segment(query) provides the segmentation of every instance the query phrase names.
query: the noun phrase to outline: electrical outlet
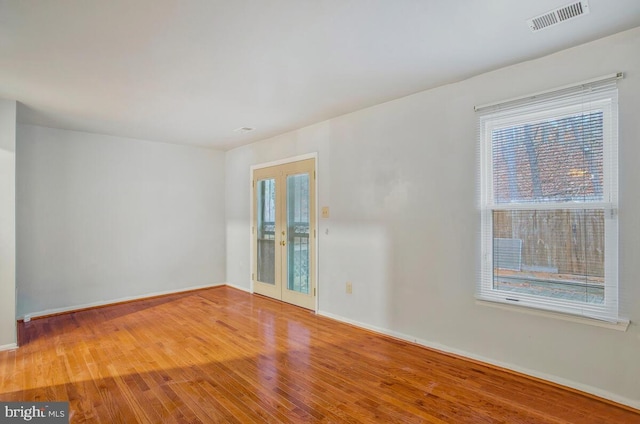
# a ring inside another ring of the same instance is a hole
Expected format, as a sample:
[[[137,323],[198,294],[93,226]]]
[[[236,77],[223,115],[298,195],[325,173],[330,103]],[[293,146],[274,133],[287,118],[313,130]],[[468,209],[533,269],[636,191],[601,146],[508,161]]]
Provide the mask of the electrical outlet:
[[[352,294],[352,284],[351,282],[347,282],[346,285],[346,293],[348,294]]]
[[[325,219],[329,218],[330,216],[330,210],[328,206],[323,206],[321,210],[321,217]]]

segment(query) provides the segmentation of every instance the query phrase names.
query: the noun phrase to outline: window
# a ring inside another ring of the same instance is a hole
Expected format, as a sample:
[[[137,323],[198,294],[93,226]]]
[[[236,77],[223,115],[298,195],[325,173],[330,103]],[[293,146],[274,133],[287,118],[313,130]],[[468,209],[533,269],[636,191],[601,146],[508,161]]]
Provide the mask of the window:
[[[613,321],[618,320],[617,241],[618,233],[617,210],[617,79],[620,75],[492,106],[477,108],[480,151],[481,268],[477,291],[479,299],[513,304]]]

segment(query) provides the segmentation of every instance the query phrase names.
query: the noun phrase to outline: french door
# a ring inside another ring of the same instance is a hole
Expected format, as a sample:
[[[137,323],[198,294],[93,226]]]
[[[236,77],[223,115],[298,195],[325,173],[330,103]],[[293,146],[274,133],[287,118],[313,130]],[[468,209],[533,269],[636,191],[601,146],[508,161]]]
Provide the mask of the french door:
[[[254,292],[309,309],[315,309],[315,159],[310,159],[253,170],[253,206],[252,247],[254,256],[252,275]]]

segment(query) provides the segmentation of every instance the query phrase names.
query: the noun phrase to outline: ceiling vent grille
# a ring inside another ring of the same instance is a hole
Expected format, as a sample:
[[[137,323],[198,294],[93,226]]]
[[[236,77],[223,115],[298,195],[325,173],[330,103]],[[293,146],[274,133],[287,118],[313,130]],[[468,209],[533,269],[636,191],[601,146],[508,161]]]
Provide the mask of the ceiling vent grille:
[[[582,0],[550,11],[542,15],[527,20],[527,23],[532,31],[534,32],[556,25],[560,23],[589,13],[589,6],[587,0]]]

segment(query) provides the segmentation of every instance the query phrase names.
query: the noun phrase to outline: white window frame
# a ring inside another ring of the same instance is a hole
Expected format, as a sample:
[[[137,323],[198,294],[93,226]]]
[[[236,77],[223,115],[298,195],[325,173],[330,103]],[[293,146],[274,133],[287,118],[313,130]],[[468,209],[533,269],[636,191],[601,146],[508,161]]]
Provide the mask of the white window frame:
[[[573,95],[567,95],[566,89],[548,94],[512,101],[507,106],[491,108],[478,115],[478,135],[480,146],[479,170],[480,174],[481,246],[480,274],[476,292],[476,299],[598,319],[618,323],[618,187],[617,146],[618,142],[617,119],[617,90],[614,86],[608,90],[591,92],[591,86],[578,85]],[[493,244],[493,211],[504,210],[555,210],[559,209],[603,210],[605,218],[605,276],[604,301],[601,305],[494,289]],[[603,111],[603,200],[596,202],[589,201],[498,203],[494,201],[493,184],[493,169],[492,132],[497,129],[516,126],[596,111]]]

